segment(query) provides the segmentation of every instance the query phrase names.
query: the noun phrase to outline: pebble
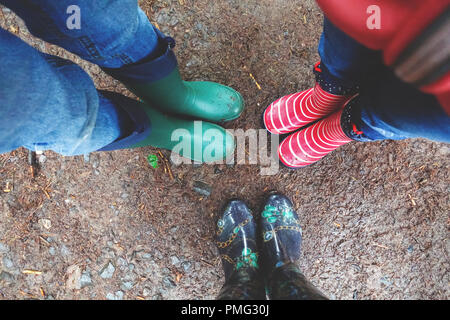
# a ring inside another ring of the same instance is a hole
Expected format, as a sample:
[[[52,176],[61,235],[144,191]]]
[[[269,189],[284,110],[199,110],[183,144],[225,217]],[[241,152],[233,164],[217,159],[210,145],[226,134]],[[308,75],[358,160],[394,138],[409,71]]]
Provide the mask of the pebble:
[[[144,253],[142,256],[143,259],[151,259],[152,255],[149,253]]]
[[[10,270],[14,268],[14,264],[12,260],[7,257],[4,257],[2,261],[3,267],[7,269],[11,269]]]
[[[152,290],[147,287],[146,286],[143,290],[142,296],[143,295],[144,297],[148,297],[152,292]]]
[[[163,279],[163,283],[165,287],[171,289],[169,288],[173,288],[177,286],[176,285],[172,279],[170,279],[172,278],[168,276]]]
[[[115,270],[115,269],[114,265],[110,262],[99,272],[100,277],[104,279],[109,279],[113,277]]]
[[[361,271],[361,267],[360,266],[356,264],[353,264],[351,265],[355,271],[360,272]]]
[[[163,256],[159,250],[155,249],[154,254],[157,259],[160,260],[164,257]]]
[[[9,250],[9,246],[0,242],[0,253],[7,253]]]
[[[172,265],[176,265],[180,263],[180,260],[177,258],[179,257],[173,256],[170,257]]]
[[[8,283],[10,283],[14,282],[14,278],[13,275],[5,271],[2,271],[0,274],[0,281],[4,281]]]
[[[80,281],[82,271],[81,270],[80,266],[76,265],[69,266],[66,272],[66,288],[69,290],[78,290],[81,288]]]
[[[83,272],[80,278],[80,284],[81,288],[84,288],[88,286],[92,286],[93,284],[93,282],[91,276],[89,272],[85,271],[86,272]]]
[[[50,247],[49,250],[49,254],[53,256],[56,254],[56,249],[54,247]]]
[[[438,154],[445,156],[450,155],[450,147],[444,145],[440,147],[438,152],[440,153]]]
[[[110,300],[122,300],[124,296],[124,295],[123,291],[117,291],[113,294],[114,293],[108,293],[106,296],[107,299]]]
[[[63,256],[67,256],[71,254],[70,250],[63,244],[60,249],[61,255]]]
[[[191,267],[191,263],[187,261],[186,261],[182,263],[182,266],[185,272],[188,272],[189,271]]]
[[[130,281],[125,281],[127,282],[122,282],[122,283],[120,287],[123,291],[127,291],[131,290],[134,285],[134,283]]]
[[[382,277],[381,279],[380,277],[380,282],[388,287],[392,285],[392,282],[386,277]]]
[[[42,164],[46,162],[47,158],[45,155],[40,155],[39,158],[39,160],[38,160],[40,164]]]
[[[212,191],[212,187],[205,183],[200,181],[194,181],[193,186],[193,190],[197,193],[202,195],[208,197],[210,196]]]
[[[169,22],[169,25],[173,27],[174,26],[178,24],[179,22],[179,20],[177,18],[173,17],[172,17]]]
[[[197,22],[195,26],[196,29],[198,30],[202,30],[203,28],[203,24],[199,22]]]
[[[39,221],[38,221],[41,226],[48,230],[50,229],[52,225],[51,220],[47,219],[39,219]]]
[[[119,269],[123,271],[124,270],[128,267],[128,263],[127,262],[124,258],[120,257],[117,260],[117,265],[119,268]]]
[[[163,300],[163,298],[162,293],[158,294],[157,294],[152,297],[152,300]],[[164,290],[159,290],[162,291]]]

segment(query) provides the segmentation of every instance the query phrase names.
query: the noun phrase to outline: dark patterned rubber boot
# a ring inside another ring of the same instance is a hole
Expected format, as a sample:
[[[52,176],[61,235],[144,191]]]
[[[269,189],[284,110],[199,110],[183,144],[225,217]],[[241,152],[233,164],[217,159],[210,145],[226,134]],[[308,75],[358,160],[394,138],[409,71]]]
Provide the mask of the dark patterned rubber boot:
[[[302,230],[300,226],[298,216],[294,209],[292,202],[286,196],[279,194],[273,194],[269,196],[262,214],[262,219],[261,223],[263,239],[263,262],[266,269],[264,273],[267,287],[267,295],[272,300],[322,300],[327,298],[305,278],[295,263],[300,258],[302,238]]]
[[[259,300],[265,298],[264,285],[259,276],[259,255],[257,250],[256,235],[256,226],[251,212],[244,202],[237,200],[232,200],[226,207],[222,216],[217,223],[216,243],[221,256],[225,275],[225,284],[218,298],[222,300],[229,299],[240,299]]]
[[[263,240],[263,254],[264,264],[269,272],[286,264],[297,261],[300,257],[301,250],[302,234],[298,216],[294,209],[292,202],[286,196],[279,194],[271,194],[267,200],[263,211],[261,215],[261,228]]]

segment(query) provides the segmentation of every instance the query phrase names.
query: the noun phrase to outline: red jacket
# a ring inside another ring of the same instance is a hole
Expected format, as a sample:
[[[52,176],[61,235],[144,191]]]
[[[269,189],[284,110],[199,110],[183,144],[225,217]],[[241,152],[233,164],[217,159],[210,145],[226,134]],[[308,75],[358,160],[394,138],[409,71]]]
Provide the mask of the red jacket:
[[[382,50],[386,65],[391,66],[397,75],[406,82],[413,84],[421,90],[436,96],[445,110],[450,114],[450,0],[316,0],[328,19],[340,29],[365,46],[375,50]],[[373,22],[378,21],[382,23],[377,26]]]

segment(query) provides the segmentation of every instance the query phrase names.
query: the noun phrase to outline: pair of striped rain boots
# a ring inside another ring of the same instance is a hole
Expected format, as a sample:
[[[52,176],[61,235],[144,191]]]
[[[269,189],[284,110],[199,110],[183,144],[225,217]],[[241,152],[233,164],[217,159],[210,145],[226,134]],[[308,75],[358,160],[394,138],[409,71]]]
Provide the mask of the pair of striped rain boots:
[[[265,111],[263,117],[264,125],[270,133],[278,135],[293,133],[282,141],[278,150],[279,159],[284,165],[290,168],[302,168],[315,163],[339,147],[353,141],[344,131],[341,123],[344,109],[351,100],[356,97],[357,88],[347,89],[324,79],[320,63],[317,63],[314,70],[316,75],[317,82],[314,88],[282,97],[271,104]],[[353,125],[352,129],[357,134],[363,134]]]

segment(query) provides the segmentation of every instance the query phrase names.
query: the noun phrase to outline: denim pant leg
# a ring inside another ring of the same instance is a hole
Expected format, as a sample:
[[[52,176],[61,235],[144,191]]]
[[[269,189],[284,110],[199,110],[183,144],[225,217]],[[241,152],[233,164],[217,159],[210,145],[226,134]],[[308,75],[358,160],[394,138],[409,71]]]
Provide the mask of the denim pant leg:
[[[81,68],[66,60],[43,54],[10,33],[0,28],[0,96],[0,153],[8,152],[22,146],[32,150],[52,150],[63,155],[79,155],[98,150],[119,138],[121,134],[119,110],[108,100],[99,95],[91,79]]]
[[[363,134],[359,136],[350,130],[346,130],[347,134],[357,141],[372,141],[388,139],[397,140],[421,137],[436,141],[450,142],[450,118],[432,95],[428,95],[409,85],[404,83],[393,75],[392,71],[382,63],[381,52],[368,49],[351,38],[325,19],[324,30],[319,47],[319,53],[325,68],[325,77],[329,76],[348,87],[358,85],[360,89],[360,96],[351,104],[351,110],[346,110],[350,122],[354,123]]]
[[[330,76],[337,80],[345,87],[350,87],[359,86],[367,76],[372,77],[383,64],[381,52],[368,49],[354,40],[332,24],[329,20],[325,18],[323,33],[320,40],[318,50],[321,58],[321,62],[325,67],[326,76]]]
[[[362,86],[360,96],[347,105],[345,112],[349,114],[348,121],[353,122],[362,133],[358,135],[349,129],[346,133],[356,141],[374,141],[387,139],[400,140],[411,138],[424,138],[434,141],[450,143],[450,118],[433,95],[426,94],[397,78],[391,70],[385,68],[383,75]]]
[[[328,300],[321,292],[308,281],[295,264],[290,263],[278,268],[271,272],[267,279],[269,292],[269,296],[271,300]]]
[[[105,68],[119,68],[125,65],[135,63],[150,55],[157,47],[157,35],[146,15],[139,7],[137,0],[10,0],[0,0],[0,4],[7,6],[22,18],[32,34],[46,41],[64,48],[86,60]]]

